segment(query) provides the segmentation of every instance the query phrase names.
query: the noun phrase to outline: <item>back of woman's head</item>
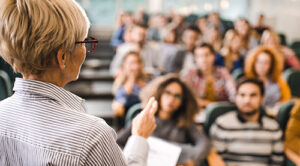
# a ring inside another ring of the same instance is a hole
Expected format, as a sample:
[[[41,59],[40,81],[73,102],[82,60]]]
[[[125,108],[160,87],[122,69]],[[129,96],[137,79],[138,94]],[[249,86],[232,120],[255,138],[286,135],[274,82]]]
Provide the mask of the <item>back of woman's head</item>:
[[[173,74],[168,74],[170,75],[162,76],[160,77],[155,80],[154,80],[145,87],[140,94],[143,103],[146,103],[151,96],[155,97],[159,104],[158,105],[158,111],[160,111],[161,103],[162,102],[161,98],[167,86],[168,86],[173,83],[176,83],[181,87],[182,91],[181,103],[177,110],[174,111],[171,118],[176,120],[179,127],[190,126],[193,122],[195,114],[198,112],[198,107],[196,98],[192,91],[187,87],[187,86],[177,75]]]
[[[37,75],[40,74],[52,65],[54,58],[57,54],[58,50],[62,48],[64,52],[68,53],[74,50],[76,41],[83,40],[86,35],[89,27],[89,22],[84,12],[74,0],[2,0],[0,6],[0,55],[13,67],[15,71],[25,74],[33,74]]]

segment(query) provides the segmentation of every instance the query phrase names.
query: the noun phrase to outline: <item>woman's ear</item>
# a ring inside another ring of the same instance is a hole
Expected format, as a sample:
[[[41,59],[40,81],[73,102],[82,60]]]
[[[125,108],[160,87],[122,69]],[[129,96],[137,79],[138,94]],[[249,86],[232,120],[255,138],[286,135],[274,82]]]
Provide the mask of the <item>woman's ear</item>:
[[[57,51],[56,59],[58,63],[59,68],[62,70],[64,70],[66,66],[66,54],[64,50],[65,49],[60,48],[62,49],[59,49],[58,53]]]

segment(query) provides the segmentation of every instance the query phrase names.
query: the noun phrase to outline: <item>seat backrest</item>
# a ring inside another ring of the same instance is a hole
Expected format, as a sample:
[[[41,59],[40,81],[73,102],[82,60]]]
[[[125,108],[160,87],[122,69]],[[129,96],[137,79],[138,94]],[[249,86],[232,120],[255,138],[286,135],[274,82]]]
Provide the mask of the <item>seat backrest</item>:
[[[279,33],[280,41],[281,45],[287,45],[286,39],[286,35],[282,33]]]
[[[142,104],[140,103],[138,103],[134,105],[129,108],[125,116],[125,126],[131,123],[132,119],[140,112],[142,111]]]
[[[300,70],[288,69],[286,70],[285,70],[283,74],[283,78],[285,79],[291,90],[292,96],[295,97],[300,97]]]
[[[237,83],[238,79],[242,78],[245,74],[243,70],[244,69],[236,69],[232,72],[232,76]]]
[[[287,124],[288,121],[290,116],[290,113],[295,103],[293,101],[289,101],[281,105],[277,114],[275,118],[279,124],[282,130],[285,131]]]
[[[294,42],[289,46],[292,48],[300,48],[300,41],[296,41]]]
[[[12,95],[12,88],[11,81],[8,75],[5,71],[0,70],[0,101]]]
[[[237,109],[237,106],[236,108],[235,104],[228,102],[216,102],[218,103],[213,103],[208,105],[206,108],[205,113],[206,111],[206,116],[204,124],[204,129],[207,135],[208,133],[209,135],[209,131],[211,126],[215,121],[217,118],[218,117],[230,111],[233,111]]]

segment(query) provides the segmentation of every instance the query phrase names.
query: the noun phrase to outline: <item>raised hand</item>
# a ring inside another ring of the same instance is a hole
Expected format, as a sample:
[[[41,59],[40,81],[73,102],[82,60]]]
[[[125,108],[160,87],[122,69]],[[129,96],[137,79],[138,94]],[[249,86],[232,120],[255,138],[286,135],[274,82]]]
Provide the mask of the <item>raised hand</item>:
[[[148,138],[152,133],[156,127],[155,116],[155,114],[157,111],[158,104],[156,100],[155,100],[153,96],[149,101],[143,111],[137,115],[133,120],[132,125],[132,135],[135,135],[140,136],[146,138]]]

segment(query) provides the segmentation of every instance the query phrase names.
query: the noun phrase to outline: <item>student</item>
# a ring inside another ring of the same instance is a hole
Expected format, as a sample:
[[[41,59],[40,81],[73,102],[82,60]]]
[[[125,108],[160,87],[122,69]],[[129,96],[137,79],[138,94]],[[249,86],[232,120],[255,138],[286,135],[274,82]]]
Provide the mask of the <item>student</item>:
[[[225,35],[224,41],[224,45],[220,52],[221,53],[221,57],[217,57],[216,61],[218,61],[217,64],[221,64],[225,66],[228,70],[232,72],[237,69],[239,69],[243,70],[244,66],[244,55],[240,52],[242,41],[241,37],[238,34],[235,30],[228,30]]]
[[[280,44],[280,39],[277,33],[271,30],[265,30],[262,36],[261,41],[262,44],[268,47],[270,47],[278,52],[282,59],[283,57],[284,61],[284,66],[285,70],[287,68],[300,69],[300,63],[294,51],[291,49],[285,46]]]
[[[291,94],[290,89],[286,82],[281,77],[283,65],[283,61],[275,50],[269,47],[263,46],[259,46],[250,53],[247,57],[245,63],[245,75],[250,78],[256,77],[263,81],[265,89],[265,101],[264,106],[270,108],[274,107],[277,103],[286,101],[291,98]]]
[[[232,101],[234,97],[235,93],[235,83],[231,75],[227,69],[223,67],[214,66],[215,60],[214,50],[211,45],[205,43],[200,45],[195,48],[195,56],[196,68],[192,69],[191,68],[187,74],[182,74],[185,82],[195,91],[199,105],[203,108],[209,104],[213,102],[220,101]]]
[[[300,99],[299,101],[298,99],[296,104],[291,111],[290,117],[288,122],[285,134],[285,138],[284,142],[285,148],[285,153],[287,157],[297,165],[300,165]]]
[[[227,166],[258,166],[281,165],[283,161],[283,151],[282,132],[278,123],[273,119],[265,115],[261,110],[264,98],[264,86],[263,82],[257,79],[248,78],[240,79],[237,85],[237,96],[236,94],[235,102],[237,109],[224,114],[218,117],[212,126],[209,133],[213,143],[213,147],[222,157]]]
[[[146,84],[146,75],[144,74],[143,67],[143,62],[138,52],[130,52],[126,54],[123,60],[121,69],[114,82],[113,87],[113,92],[115,96],[112,106],[114,113],[116,117],[120,117],[120,125],[123,126],[124,124],[124,116],[125,116],[128,109],[135,104],[140,102],[139,95],[139,94],[141,90]]]
[[[194,123],[194,117],[198,110],[196,99],[192,93],[188,88],[177,76],[173,75],[167,75],[158,78],[152,82],[147,85],[141,94],[143,102],[147,101],[149,98],[149,96],[155,96],[158,102],[158,111],[156,115],[157,128],[155,130],[151,135],[175,144],[181,147],[182,151],[181,155],[179,159],[179,163],[192,163],[198,166],[205,158],[209,151],[210,144],[208,140],[202,131],[200,131]],[[124,146],[128,138],[131,134],[131,124],[127,128],[119,133],[117,141],[120,146]]]

